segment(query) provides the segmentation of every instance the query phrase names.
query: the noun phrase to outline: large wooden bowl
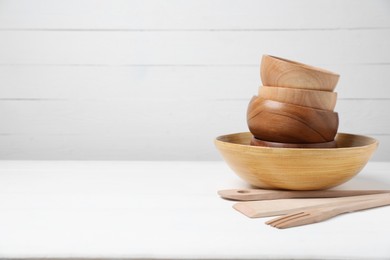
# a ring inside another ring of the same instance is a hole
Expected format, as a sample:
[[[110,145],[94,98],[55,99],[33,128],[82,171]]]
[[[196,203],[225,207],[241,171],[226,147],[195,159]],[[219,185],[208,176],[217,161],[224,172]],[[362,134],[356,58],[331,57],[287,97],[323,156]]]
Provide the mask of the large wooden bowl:
[[[319,68],[293,61],[273,56],[265,55],[262,58],[260,69],[261,79],[264,86],[272,86],[296,88],[309,89],[328,91],[333,91],[335,88],[339,79],[339,75],[335,73]]]
[[[262,98],[281,102],[310,107],[318,109],[333,111],[336,105],[337,97],[337,93],[335,92],[301,89],[293,88],[289,88],[269,86],[263,86],[259,88],[258,96]]]
[[[249,103],[247,113],[247,122],[249,130],[256,137],[261,140],[266,141],[285,143],[320,143],[333,141],[338,129],[339,120],[336,112],[317,109],[279,102],[270,100],[266,100],[255,96]]]
[[[378,145],[377,141],[371,137],[342,133],[337,134],[336,138],[337,148],[321,149],[279,148],[274,148],[249,145],[252,137],[251,133],[247,132],[220,136],[216,138],[215,143],[217,148],[226,162],[237,175],[250,184],[259,188],[274,189],[305,190],[317,190],[330,188],[341,184],[349,180],[361,171],[371,157]]]

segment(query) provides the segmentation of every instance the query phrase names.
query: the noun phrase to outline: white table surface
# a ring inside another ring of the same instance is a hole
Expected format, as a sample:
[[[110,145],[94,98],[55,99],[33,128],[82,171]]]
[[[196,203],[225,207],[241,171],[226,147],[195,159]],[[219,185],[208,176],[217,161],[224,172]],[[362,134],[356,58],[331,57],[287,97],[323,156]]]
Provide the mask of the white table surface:
[[[281,230],[263,224],[268,218],[250,219],[231,208],[234,202],[220,199],[215,192],[220,189],[247,187],[223,162],[143,162],[43,161],[0,161],[0,258],[108,258],[137,259],[141,258],[174,259],[353,259],[390,259],[390,206],[340,216],[321,223]],[[359,175],[339,188],[344,189],[390,189],[390,163],[370,162]]]

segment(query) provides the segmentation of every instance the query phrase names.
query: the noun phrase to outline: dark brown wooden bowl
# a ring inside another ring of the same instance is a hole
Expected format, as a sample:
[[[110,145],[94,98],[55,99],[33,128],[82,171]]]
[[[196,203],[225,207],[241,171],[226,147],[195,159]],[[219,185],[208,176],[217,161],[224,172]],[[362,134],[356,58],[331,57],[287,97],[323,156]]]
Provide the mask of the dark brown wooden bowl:
[[[247,122],[250,132],[257,138],[265,141],[285,143],[321,143],[333,141],[337,132],[339,123],[338,113],[331,111],[317,109],[274,101],[264,99],[254,96],[249,103],[247,113]]]

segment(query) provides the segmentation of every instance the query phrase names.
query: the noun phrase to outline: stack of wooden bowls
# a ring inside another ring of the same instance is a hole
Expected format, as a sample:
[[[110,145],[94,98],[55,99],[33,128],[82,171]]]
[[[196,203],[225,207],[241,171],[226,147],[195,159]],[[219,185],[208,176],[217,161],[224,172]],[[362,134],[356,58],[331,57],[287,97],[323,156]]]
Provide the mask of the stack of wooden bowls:
[[[334,111],[337,98],[337,94],[334,90],[339,79],[339,75],[330,71],[281,58],[267,55],[263,55],[261,63],[260,72],[263,85],[259,89],[258,95],[253,97],[248,105],[247,116],[247,121],[249,129],[253,136],[251,141],[251,145],[275,147],[304,148],[333,148],[337,146],[335,139],[338,129],[339,122],[338,113]]]

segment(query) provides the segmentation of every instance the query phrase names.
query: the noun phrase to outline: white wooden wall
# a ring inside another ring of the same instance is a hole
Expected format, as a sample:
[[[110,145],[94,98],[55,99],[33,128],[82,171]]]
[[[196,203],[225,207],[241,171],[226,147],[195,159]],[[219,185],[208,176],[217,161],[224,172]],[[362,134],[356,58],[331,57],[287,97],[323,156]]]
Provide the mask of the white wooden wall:
[[[390,160],[390,0],[186,0],[0,0],[0,159],[111,159],[134,160],[220,160],[212,140],[218,135],[247,130],[245,115],[247,104],[260,85],[259,68],[261,54],[271,54],[326,68],[342,75],[336,91],[340,94],[336,108],[341,118],[339,131],[370,135],[380,140],[380,146],[372,160]]]

